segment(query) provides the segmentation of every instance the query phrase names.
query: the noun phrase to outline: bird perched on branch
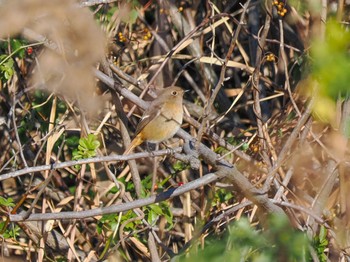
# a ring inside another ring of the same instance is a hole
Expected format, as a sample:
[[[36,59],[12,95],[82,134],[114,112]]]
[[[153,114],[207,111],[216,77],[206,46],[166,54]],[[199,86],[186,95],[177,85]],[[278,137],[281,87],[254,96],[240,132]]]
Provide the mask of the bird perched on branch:
[[[124,155],[128,154],[137,146],[145,142],[158,143],[166,140],[174,136],[182,124],[183,118],[183,96],[185,92],[181,87],[173,86],[164,89],[155,100],[153,100],[148,108],[144,113],[139,124],[138,125],[136,130],[135,137],[125,151]]]

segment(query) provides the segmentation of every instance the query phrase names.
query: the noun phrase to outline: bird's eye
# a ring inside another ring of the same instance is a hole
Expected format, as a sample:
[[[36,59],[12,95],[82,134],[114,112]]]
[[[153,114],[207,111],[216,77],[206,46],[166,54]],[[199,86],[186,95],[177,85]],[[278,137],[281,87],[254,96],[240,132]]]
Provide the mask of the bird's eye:
[[[176,91],[172,91],[171,95],[172,94],[174,96],[175,96],[179,93]]]

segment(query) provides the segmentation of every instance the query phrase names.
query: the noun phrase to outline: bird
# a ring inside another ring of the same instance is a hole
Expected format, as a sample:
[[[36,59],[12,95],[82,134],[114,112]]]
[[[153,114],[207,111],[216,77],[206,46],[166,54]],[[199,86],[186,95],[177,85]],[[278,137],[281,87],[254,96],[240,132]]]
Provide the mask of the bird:
[[[164,88],[157,98],[153,100],[143,115],[136,129],[135,136],[134,138],[124,152],[123,155],[128,155],[136,147],[144,142],[159,143],[173,137],[179,129],[183,120],[183,96],[185,92],[181,87],[175,86]]]

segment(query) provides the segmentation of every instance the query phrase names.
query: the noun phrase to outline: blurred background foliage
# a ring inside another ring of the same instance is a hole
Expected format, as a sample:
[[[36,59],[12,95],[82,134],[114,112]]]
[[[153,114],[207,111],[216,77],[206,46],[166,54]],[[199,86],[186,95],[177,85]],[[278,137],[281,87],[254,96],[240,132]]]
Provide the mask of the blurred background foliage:
[[[310,52],[311,56],[311,74],[310,78],[316,82],[310,82],[310,95],[316,95],[314,111],[319,120],[329,122],[333,122],[336,117],[336,103],[339,99],[344,100],[349,98],[350,68],[350,58],[349,53],[350,33],[346,27],[331,19],[327,22],[325,39],[316,38],[312,43]],[[349,132],[345,135],[349,136]]]

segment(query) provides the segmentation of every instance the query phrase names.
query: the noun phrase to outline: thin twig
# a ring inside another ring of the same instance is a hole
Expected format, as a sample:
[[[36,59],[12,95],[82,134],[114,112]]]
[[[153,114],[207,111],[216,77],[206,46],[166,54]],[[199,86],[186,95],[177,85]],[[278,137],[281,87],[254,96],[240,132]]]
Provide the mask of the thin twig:
[[[265,45],[267,36],[270,28],[271,18],[270,14],[272,9],[272,2],[268,0],[267,5],[267,13],[265,19],[265,23],[262,30],[261,35],[259,39],[259,46],[257,49],[256,56],[255,69],[252,76],[252,84],[253,88],[254,104],[253,108],[256,115],[256,119],[258,130],[258,134],[262,148],[261,152],[265,163],[270,167],[270,160],[267,154],[266,150],[268,147],[266,143],[266,139],[265,135],[267,134],[265,125],[263,122],[263,118],[261,110],[260,101],[259,103],[260,97],[260,73],[262,62],[263,52]]]
[[[243,21],[245,17],[250,1],[251,0],[248,0],[243,7],[243,11],[241,15],[239,23],[232,37],[231,41],[230,46],[226,54],[225,60],[224,60],[221,68],[220,75],[219,79],[208,102],[208,103],[205,108],[204,118],[203,119],[199,129],[197,137],[198,141],[201,141],[204,131],[208,119],[209,113],[212,109],[213,104],[219,92],[223,85],[225,79],[225,75],[228,61],[230,60],[235,47],[239,35],[242,27],[244,23]]]

